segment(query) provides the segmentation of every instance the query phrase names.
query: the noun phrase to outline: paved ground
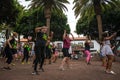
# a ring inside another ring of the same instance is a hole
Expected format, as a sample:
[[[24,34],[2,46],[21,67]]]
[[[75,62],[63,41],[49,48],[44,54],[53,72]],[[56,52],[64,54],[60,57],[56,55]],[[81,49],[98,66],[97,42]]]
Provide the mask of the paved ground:
[[[49,64],[44,65],[45,72],[39,72],[39,75],[33,75],[31,74],[33,70],[32,68],[32,64],[25,64],[23,65],[19,63],[21,62],[16,62],[16,65],[12,67],[12,70],[10,71],[6,71],[5,69],[5,71],[1,69],[0,72],[0,80],[120,80],[120,62],[114,62],[113,64],[113,68],[112,66],[113,70],[118,74],[116,75],[107,74],[104,72],[105,68],[101,66],[101,62],[99,61],[94,60],[91,65],[86,65],[85,61],[83,59],[77,60],[71,60],[71,67],[72,67],[71,69],[67,69],[64,71],[60,71],[58,68],[60,64],[61,60],[60,58],[57,62],[58,63],[53,63],[49,65]],[[4,65],[2,60],[1,62],[0,60],[0,67],[2,67]]]

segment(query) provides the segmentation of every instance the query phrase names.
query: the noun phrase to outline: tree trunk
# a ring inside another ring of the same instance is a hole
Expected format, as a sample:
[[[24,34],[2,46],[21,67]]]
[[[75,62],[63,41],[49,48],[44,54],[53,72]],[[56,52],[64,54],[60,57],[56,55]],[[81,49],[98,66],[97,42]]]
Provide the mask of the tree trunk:
[[[18,43],[20,43],[20,32],[18,35]]]
[[[102,22],[101,15],[97,15],[96,18],[97,18],[98,28],[99,36],[99,40],[103,39],[102,38]]]
[[[46,25],[48,28],[48,33],[47,31],[48,36],[50,33],[50,18],[47,18],[46,21]]]
[[[98,24],[98,28],[99,36],[99,40],[101,40],[102,36],[102,25],[101,12],[102,12],[101,9],[102,9],[100,3],[101,0],[93,0],[94,8],[94,9],[96,16]]]
[[[46,22],[46,26],[48,27],[48,31],[47,33],[49,36],[50,30],[50,23],[51,15],[51,11],[50,7],[46,7],[45,10],[44,15],[45,13]]]

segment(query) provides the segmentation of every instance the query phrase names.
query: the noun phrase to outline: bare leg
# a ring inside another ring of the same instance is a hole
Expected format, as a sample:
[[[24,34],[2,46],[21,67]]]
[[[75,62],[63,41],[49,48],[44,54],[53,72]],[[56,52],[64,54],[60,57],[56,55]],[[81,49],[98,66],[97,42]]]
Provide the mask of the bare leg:
[[[67,57],[66,64],[67,64],[67,68],[70,68],[70,64],[69,63],[70,59],[71,58]]]
[[[64,66],[67,60],[67,57],[64,57],[61,64],[60,69],[60,70],[64,70]]]

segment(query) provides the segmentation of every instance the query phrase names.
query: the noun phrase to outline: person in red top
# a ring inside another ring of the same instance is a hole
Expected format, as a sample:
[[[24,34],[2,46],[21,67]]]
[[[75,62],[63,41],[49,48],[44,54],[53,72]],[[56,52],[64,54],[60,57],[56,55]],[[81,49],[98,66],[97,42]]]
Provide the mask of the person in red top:
[[[64,30],[63,39],[63,50],[62,48],[63,55],[64,57],[60,66],[60,70],[64,70],[64,67],[63,67],[66,62],[67,65],[69,69],[69,61],[70,57],[69,59],[70,55],[69,52],[70,44],[72,43],[70,43],[74,38],[72,34],[70,35],[72,35],[72,39],[71,40],[69,36],[66,32],[66,30]]]

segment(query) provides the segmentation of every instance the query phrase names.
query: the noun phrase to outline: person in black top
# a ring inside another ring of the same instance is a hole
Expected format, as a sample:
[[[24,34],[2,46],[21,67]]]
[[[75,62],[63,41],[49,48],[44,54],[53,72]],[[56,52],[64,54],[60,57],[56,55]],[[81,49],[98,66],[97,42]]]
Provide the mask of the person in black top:
[[[30,64],[29,63],[28,61],[29,57],[29,53],[31,48],[29,42],[26,42],[23,47],[24,49],[24,50],[23,52],[24,56],[22,60],[22,64],[24,64],[24,60],[26,60],[26,63]]]
[[[88,38],[87,38],[84,45],[85,45],[85,53],[87,57],[86,56],[86,60],[87,64],[90,64],[91,55],[90,51],[90,47],[91,39],[89,42]]]
[[[46,35],[47,31],[47,27],[45,26],[41,27],[39,27],[35,28],[36,35],[35,48],[34,47],[35,52],[35,56],[34,65],[34,70],[32,74],[38,74],[37,67],[38,63],[40,63],[40,68],[43,72],[44,71],[43,67],[45,56],[45,51],[47,39],[47,33]]]
[[[48,36],[46,44],[46,48],[45,53],[46,53],[45,58],[46,56],[45,65],[48,59],[49,63],[50,65],[51,63],[51,57],[52,49],[52,45],[50,44],[53,37],[53,32],[50,32],[52,33]]]
[[[55,63],[57,59],[57,48],[53,42],[52,49],[52,58],[51,59],[53,63]]]
[[[13,59],[13,54],[17,52],[16,48],[17,50],[17,43],[15,39],[16,38],[18,34],[15,32],[13,32],[13,36],[12,36],[6,41],[5,50],[5,55],[7,60],[6,61],[6,67],[4,67],[4,69],[11,70],[10,65]]]

